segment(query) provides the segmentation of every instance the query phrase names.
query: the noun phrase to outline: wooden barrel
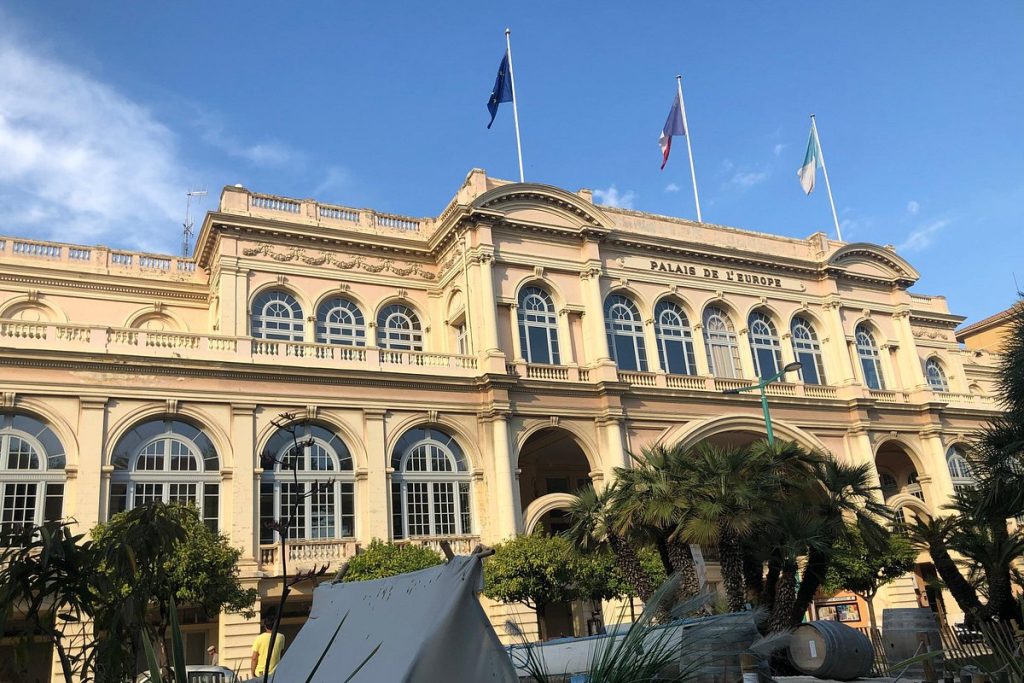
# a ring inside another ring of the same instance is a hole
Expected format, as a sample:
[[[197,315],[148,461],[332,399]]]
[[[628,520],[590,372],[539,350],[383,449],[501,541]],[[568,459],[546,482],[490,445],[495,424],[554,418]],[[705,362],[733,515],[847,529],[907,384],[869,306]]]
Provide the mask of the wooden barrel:
[[[873,662],[873,649],[869,640],[864,634],[839,622],[833,621],[810,621],[795,628],[789,647],[789,659],[797,669],[803,673],[820,678],[840,680],[849,680],[870,675]]]
[[[923,654],[926,648],[932,651],[942,651],[942,645],[939,627],[935,613],[928,608],[891,608],[883,610],[882,640],[885,646],[887,660],[891,665],[911,658],[918,654]],[[907,676],[920,676],[924,670],[924,663],[918,663],[907,670]],[[942,671],[942,660],[940,656],[931,660],[933,668]]]

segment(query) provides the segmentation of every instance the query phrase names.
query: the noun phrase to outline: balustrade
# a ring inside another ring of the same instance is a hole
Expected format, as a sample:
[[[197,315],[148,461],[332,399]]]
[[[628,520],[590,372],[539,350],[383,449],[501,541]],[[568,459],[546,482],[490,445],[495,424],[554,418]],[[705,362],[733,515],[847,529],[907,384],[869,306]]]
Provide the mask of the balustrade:
[[[250,207],[252,208],[290,213],[296,214],[300,212],[300,202],[264,195],[250,194]]]
[[[357,554],[359,546],[354,539],[323,539],[309,540],[295,539],[286,542],[285,546],[287,554],[287,567],[289,574],[308,570],[326,564],[336,570],[341,563]],[[259,554],[259,562],[261,571],[277,574],[282,571],[279,544],[273,545],[260,545]]]
[[[401,539],[393,541],[397,545],[415,545],[430,548],[442,556],[444,555],[441,545],[441,541],[447,541],[455,555],[469,555],[475,547],[480,541],[478,536],[472,535],[470,536],[432,537],[417,537],[409,539]]]
[[[618,376],[620,381],[626,382],[632,385],[648,387],[652,387],[656,386],[656,375],[653,373],[618,370]]]
[[[703,391],[708,389],[708,384],[706,379],[702,377],[687,376],[679,375],[666,375],[666,385],[670,388]]]

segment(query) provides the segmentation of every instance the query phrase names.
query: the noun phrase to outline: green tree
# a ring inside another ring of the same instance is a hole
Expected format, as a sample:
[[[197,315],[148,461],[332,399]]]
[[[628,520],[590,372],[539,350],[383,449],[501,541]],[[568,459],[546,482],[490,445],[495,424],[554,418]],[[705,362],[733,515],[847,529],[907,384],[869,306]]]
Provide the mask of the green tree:
[[[373,580],[428,568],[442,563],[443,559],[439,554],[430,548],[413,544],[396,544],[374,539],[365,549],[349,561],[348,569],[343,578],[344,582]]]
[[[608,553],[580,554],[565,537],[536,533],[516,537],[494,546],[495,554],[485,561],[485,596],[506,603],[517,602],[536,612],[542,637],[546,637],[544,630],[545,606],[556,603],[565,603],[580,599],[607,599],[621,594],[622,578],[615,576],[614,560]]]
[[[74,535],[66,522],[51,522],[39,527],[32,527],[0,539],[3,550],[0,554],[0,632],[5,632],[12,619],[22,619],[32,626],[31,630],[22,630],[26,641],[39,634],[52,644],[59,658],[63,677],[69,683],[85,671],[92,648],[89,642],[72,649],[65,640],[64,629],[93,616],[97,598],[105,587],[97,582],[97,555],[92,544],[81,535]]]
[[[901,534],[889,533],[869,542],[855,525],[848,525],[846,533],[833,545],[826,579],[822,587],[829,594],[845,589],[857,594],[867,602],[871,627],[878,628],[873,600],[880,588],[894,581],[913,569],[917,553],[910,541]]]
[[[207,619],[223,611],[241,612],[250,617],[258,592],[253,588],[246,589],[239,583],[237,564],[242,552],[231,546],[226,536],[217,534],[204,524],[194,507],[153,503],[117,515],[92,530],[93,543],[102,561],[101,572],[110,587],[97,611],[97,625],[111,635],[105,639],[110,649],[102,658],[109,678],[114,678],[118,658],[133,664],[142,636],[152,636],[161,647],[164,661],[168,661],[166,641],[172,598],[178,605],[192,607]]]

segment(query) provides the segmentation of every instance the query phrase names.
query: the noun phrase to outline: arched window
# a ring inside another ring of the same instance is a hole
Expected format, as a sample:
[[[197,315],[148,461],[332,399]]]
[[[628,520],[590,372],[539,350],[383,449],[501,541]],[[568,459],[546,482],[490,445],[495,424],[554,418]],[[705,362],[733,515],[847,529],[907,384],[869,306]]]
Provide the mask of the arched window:
[[[539,287],[531,286],[522,288],[519,294],[518,303],[518,321],[521,349],[527,362],[543,364],[559,364],[559,354],[557,324],[557,319],[553,302],[549,294]]]
[[[731,378],[739,377],[740,373],[739,353],[736,336],[732,321],[722,309],[714,306],[710,306],[705,309],[703,317],[704,335],[710,371],[715,376]]]
[[[377,334],[378,346],[382,349],[398,351],[423,351],[423,341],[420,321],[416,313],[410,307],[400,304],[392,304],[382,309],[377,316]]]
[[[633,301],[623,295],[613,294],[607,297],[605,303],[605,322],[609,348],[613,359],[620,369],[634,371],[648,371],[642,321],[637,307]]]
[[[879,472],[880,487],[882,491],[884,499],[887,499],[898,492],[899,487],[896,478],[891,473],[885,472]]]
[[[2,537],[45,522],[58,520],[62,517],[66,460],[63,445],[50,427],[36,419],[22,414],[0,414],[0,545],[3,545]]]
[[[964,452],[958,446],[951,446],[946,453],[946,460],[953,487],[956,492],[961,492],[976,486],[976,481],[970,468],[969,462]]]
[[[340,297],[324,300],[318,307],[316,317],[316,342],[321,343],[349,346],[365,346],[365,326],[363,313],[355,303],[348,299]]]
[[[255,338],[299,342],[304,341],[304,327],[302,310],[295,298],[286,292],[278,290],[268,290],[258,295],[253,302],[251,312],[251,336]]]
[[[893,519],[892,532],[901,535],[906,535],[908,532],[906,515],[903,507],[898,507],[893,512]]]
[[[472,533],[470,506],[470,475],[462,449],[452,437],[436,428],[421,427],[408,430],[398,441],[392,453],[392,509],[394,538],[467,535]]]
[[[662,370],[668,374],[689,375],[697,375],[694,355],[692,334],[686,314],[678,304],[668,300],[661,300],[655,308],[655,327]]]
[[[796,360],[802,364],[798,374],[805,384],[821,385],[825,383],[825,376],[822,355],[819,341],[813,326],[809,321],[801,317],[794,317],[791,326],[792,341]]]
[[[203,430],[181,420],[166,418],[146,421],[136,426],[119,440],[113,451],[112,460],[114,471],[111,476],[109,516],[153,502],[174,503],[197,507],[201,518],[213,530],[217,529],[219,513],[219,458],[213,442]]]
[[[864,377],[865,383],[870,389],[881,390],[885,388],[884,378],[881,370],[880,355],[874,336],[864,325],[858,325],[855,331],[856,347]]]
[[[294,523],[289,529],[289,538],[314,540],[350,538],[355,536],[354,480],[352,456],[340,437],[325,427],[308,423],[278,430],[263,447],[261,460],[264,470],[260,482],[260,544],[270,544],[281,541],[272,525],[277,520],[283,520],[294,514]]]
[[[762,312],[756,311],[750,314],[748,321],[748,327],[749,341],[757,376],[763,379],[777,374],[781,368],[781,346],[776,328],[769,317]]]
[[[932,390],[938,392],[948,392],[949,388],[946,376],[938,360],[934,358],[929,358],[926,362],[925,367],[927,382]]]

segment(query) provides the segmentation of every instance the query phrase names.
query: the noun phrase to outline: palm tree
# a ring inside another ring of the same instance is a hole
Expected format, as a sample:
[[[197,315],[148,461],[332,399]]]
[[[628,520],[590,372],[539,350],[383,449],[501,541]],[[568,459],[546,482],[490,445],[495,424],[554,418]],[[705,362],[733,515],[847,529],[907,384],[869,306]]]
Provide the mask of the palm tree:
[[[682,448],[656,445],[631,456],[636,464],[630,468],[616,468],[616,485],[611,500],[612,528],[620,535],[636,534],[648,539],[657,550],[667,574],[679,573],[681,597],[696,595],[700,588],[692,554],[688,546],[680,541],[676,532],[686,513],[688,502],[681,464],[684,460]]]
[[[613,526],[610,513],[610,501],[615,485],[598,492],[591,485],[580,490],[568,511],[573,524],[563,533],[578,549],[589,550],[605,545],[609,547],[615,559],[617,567],[628,584],[642,601],[647,603],[654,592],[655,588],[641,564],[636,547],[628,535],[617,532]]]
[[[720,448],[708,443],[702,443],[690,452],[683,465],[685,469],[686,492],[689,498],[687,513],[681,523],[677,534],[688,542],[706,545],[716,544],[718,548],[729,611],[743,611],[746,599],[741,542],[753,532],[770,514],[766,501],[773,478],[769,467],[770,461],[739,448]]]
[[[824,535],[825,521],[812,510],[807,508],[800,500],[794,499],[777,508],[773,521],[773,536],[765,541],[772,545],[779,572],[773,586],[774,598],[768,624],[770,632],[785,631],[791,628],[797,588],[797,574],[799,559],[812,551],[821,551],[824,547]]]
[[[981,603],[975,587],[963,576],[949,552],[950,542],[957,529],[959,521],[954,515],[930,519],[919,516],[907,524],[908,537],[915,546],[928,551],[936,570],[960,608],[966,615],[987,619],[988,611]]]

